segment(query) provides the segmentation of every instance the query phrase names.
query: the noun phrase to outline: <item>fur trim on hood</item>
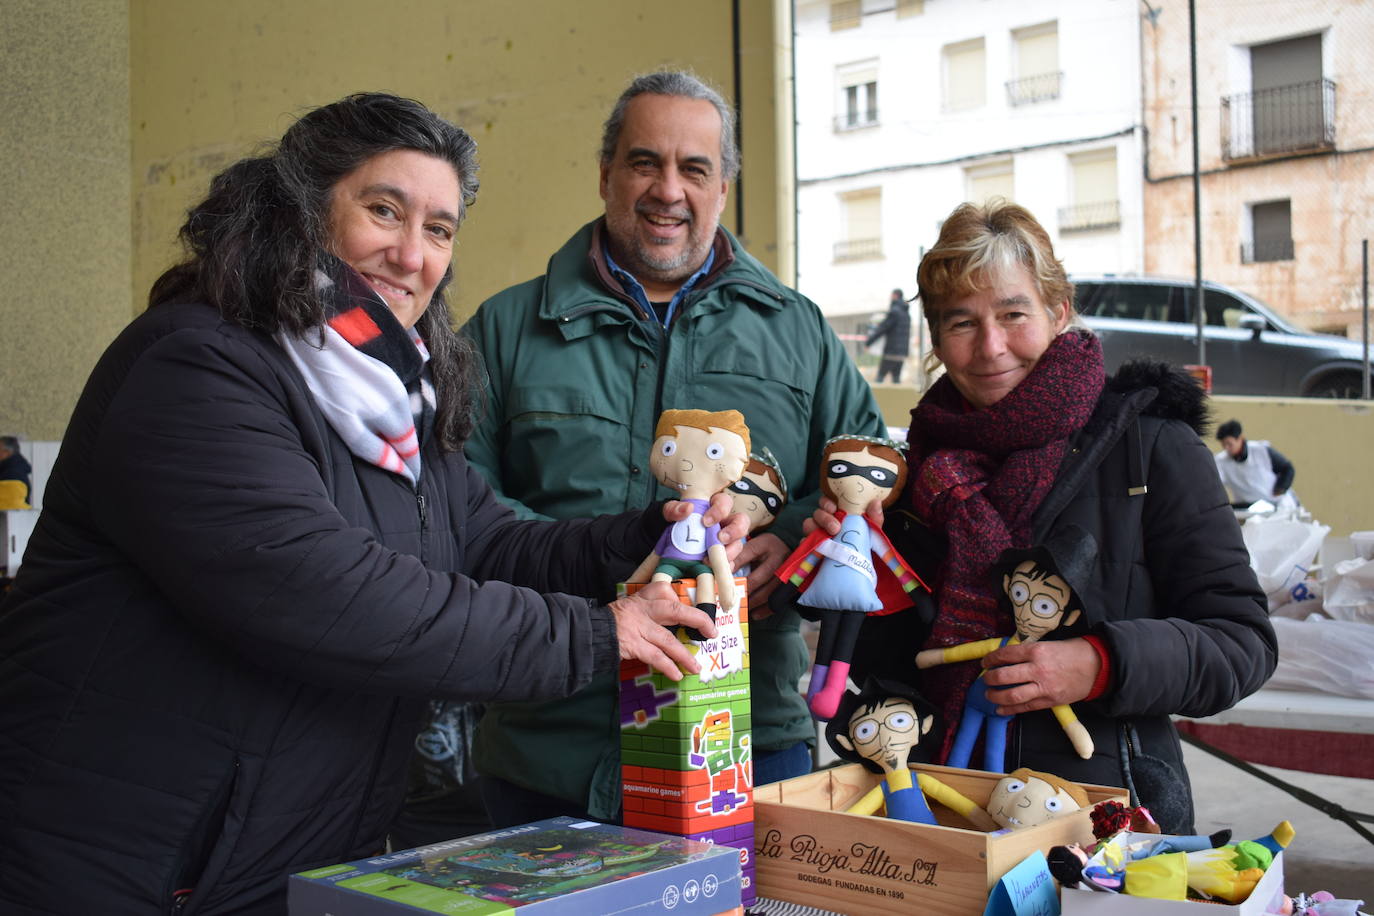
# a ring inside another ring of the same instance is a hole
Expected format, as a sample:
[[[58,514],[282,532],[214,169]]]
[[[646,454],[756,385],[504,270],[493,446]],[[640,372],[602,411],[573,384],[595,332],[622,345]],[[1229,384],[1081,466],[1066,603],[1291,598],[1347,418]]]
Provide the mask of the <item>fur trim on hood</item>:
[[[1153,359],[1136,359],[1123,364],[1116,374],[1107,380],[1105,390],[1124,395],[1141,389],[1152,388],[1157,392],[1156,398],[1141,412],[1146,415],[1184,421],[1201,437],[1210,424],[1211,418],[1208,399],[1198,380],[1177,366]]]

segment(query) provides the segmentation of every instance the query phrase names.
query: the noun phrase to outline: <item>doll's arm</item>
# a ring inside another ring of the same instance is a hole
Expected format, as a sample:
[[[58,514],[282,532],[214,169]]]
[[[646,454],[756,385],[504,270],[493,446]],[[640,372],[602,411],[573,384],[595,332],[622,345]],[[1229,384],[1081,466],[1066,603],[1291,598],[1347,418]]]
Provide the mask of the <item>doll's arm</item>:
[[[998,828],[997,824],[984,809],[967,797],[930,775],[917,772],[916,776],[918,784],[927,797],[939,802],[962,816],[980,829],[993,830]]]
[[[721,608],[728,612],[734,610],[737,605],[733,572],[726,555],[725,547],[720,544],[714,544],[707,551],[707,561],[714,574],[717,597]]]
[[[1094,745],[1091,737],[1085,726],[1078,719],[1071,706],[1066,704],[1060,704],[1050,708],[1072,744],[1077,754],[1083,759],[1090,759],[1094,752]]]
[[[916,655],[916,664],[918,668],[927,668],[949,663],[981,659],[1002,645],[1002,639],[997,637],[942,648],[923,650]]]
[[[812,551],[799,563],[795,571],[787,582],[796,587],[800,587],[813,572],[821,555],[819,551]]]
[[[650,554],[634,571],[626,580],[627,583],[644,583],[649,582],[661,559],[659,555],[655,552]]]
[[[884,563],[893,574],[904,591],[908,594],[925,585],[920,579],[902,559],[893,548],[889,546],[878,555],[880,560]]]
[[[876,813],[883,804],[883,795],[882,786],[878,785],[845,810],[849,813],[868,815]]]

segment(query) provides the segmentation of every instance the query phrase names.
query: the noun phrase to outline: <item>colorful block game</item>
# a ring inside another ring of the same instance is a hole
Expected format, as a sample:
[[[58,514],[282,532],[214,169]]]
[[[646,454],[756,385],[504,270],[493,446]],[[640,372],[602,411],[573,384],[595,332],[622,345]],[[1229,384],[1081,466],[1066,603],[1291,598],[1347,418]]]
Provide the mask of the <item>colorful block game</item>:
[[[566,817],[560,817],[471,837],[317,869],[292,876],[289,883],[290,916],[382,916],[423,913],[493,916],[515,912],[537,914],[614,913],[626,916],[708,916],[738,912],[740,872],[736,857],[718,846],[690,842],[682,838]]]
[[[753,776],[746,589],[743,578],[736,581],[741,604],[735,612],[716,611],[717,637],[694,643],[679,629],[679,639],[693,648],[703,672],[675,683],[640,662],[622,663],[620,691],[623,816],[625,826],[663,832],[738,849],[742,873],[742,902],[747,906],[754,903]],[[694,580],[684,580],[672,583],[683,603],[695,605]],[[628,595],[642,586],[621,586]]]

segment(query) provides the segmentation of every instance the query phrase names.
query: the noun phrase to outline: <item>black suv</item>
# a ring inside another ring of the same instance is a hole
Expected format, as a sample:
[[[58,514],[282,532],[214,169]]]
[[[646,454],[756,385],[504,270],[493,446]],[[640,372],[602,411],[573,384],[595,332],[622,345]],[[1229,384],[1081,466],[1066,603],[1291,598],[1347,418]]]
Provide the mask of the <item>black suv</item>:
[[[1204,282],[1206,362],[1212,369],[1213,392],[1218,394],[1360,398],[1363,344],[1344,338],[1300,331],[1253,298],[1240,291],[1211,282]],[[1086,322],[1100,336],[1109,373],[1134,356],[1149,356],[1186,366],[1198,362],[1192,281],[1143,277],[1071,276],[1076,288],[1076,307]]]

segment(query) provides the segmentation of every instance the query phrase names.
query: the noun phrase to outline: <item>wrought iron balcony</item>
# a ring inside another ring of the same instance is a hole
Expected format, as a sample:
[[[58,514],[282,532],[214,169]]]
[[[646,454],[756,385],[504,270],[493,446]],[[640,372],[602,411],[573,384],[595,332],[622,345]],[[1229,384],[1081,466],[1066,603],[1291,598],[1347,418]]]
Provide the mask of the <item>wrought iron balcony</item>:
[[[835,116],[834,121],[834,130],[838,133],[876,126],[880,123],[877,108],[871,108],[863,110],[853,111]]]
[[[1061,70],[1029,76],[1021,79],[1005,82],[1009,105],[1016,106],[1040,102],[1054,99],[1060,97],[1060,87],[1063,74]]]
[[[1109,200],[1082,204],[1060,208],[1058,216],[1060,232],[1088,231],[1118,228],[1121,222],[1119,200]]]
[[[1335,118],[1336,84],[1327,78],[1292,85],[1223,97],[1221,101],[1222,154],[1225,160],[1245,159],[1296,152],[1330,149],[1335,147]]]
[[[881,238],[871,238],[867,239],[853,239],[834,242],[834,262],[854,261],[881,258],[882,254]]]
[[[1294,241],[1290,238],[1244,243],[1240,245],[1241,262],[1247,264],[1252,263],[1294,260]]]

